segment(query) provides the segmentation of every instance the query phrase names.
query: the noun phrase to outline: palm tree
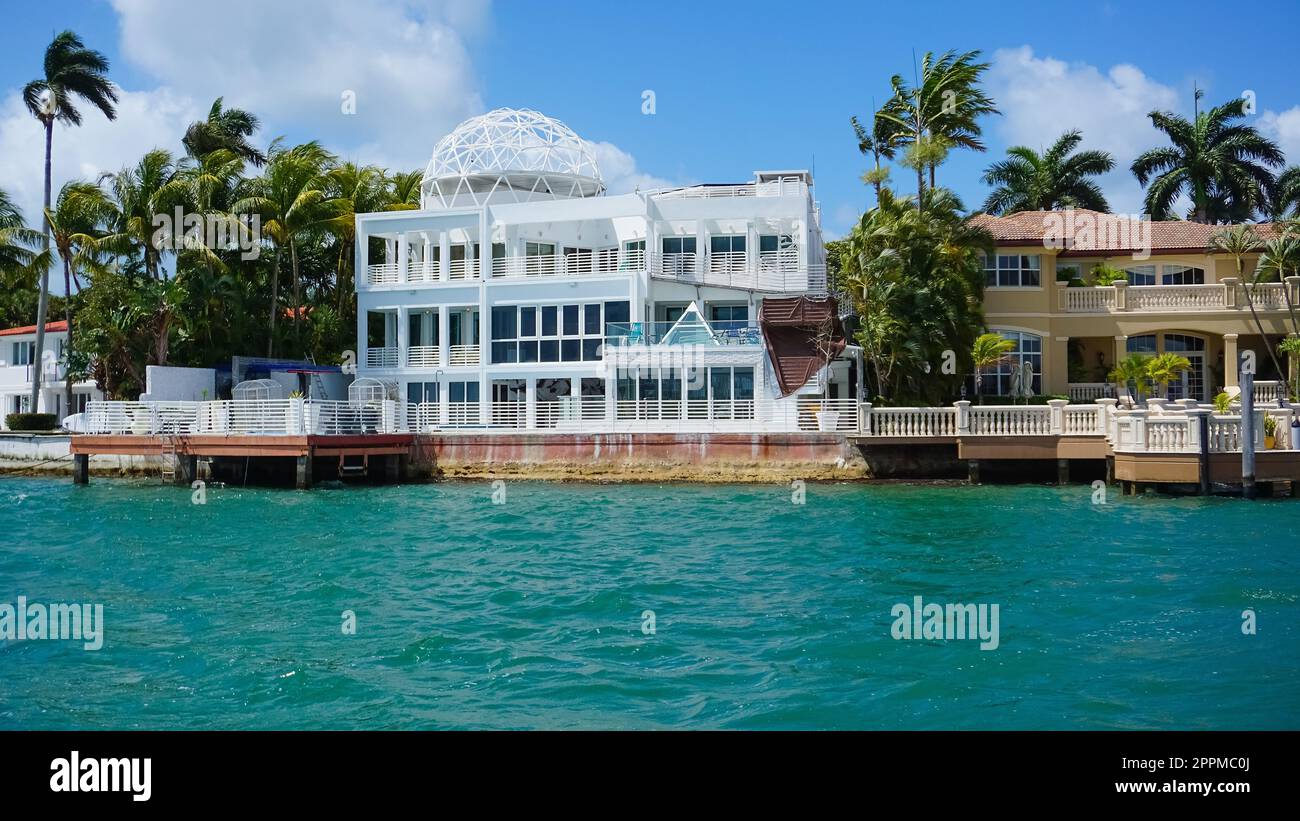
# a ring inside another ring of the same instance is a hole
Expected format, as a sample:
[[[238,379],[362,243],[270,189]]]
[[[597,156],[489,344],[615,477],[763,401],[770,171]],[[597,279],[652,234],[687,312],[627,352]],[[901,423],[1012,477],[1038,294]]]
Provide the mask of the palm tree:
[[[1262,136],[1254,127],[1233,122],[1246,115],[1246,99],[1239,98],[1204,112],[1197,111],[1193,120],[1169,112],[1151,111],[1149,116],[1154,126],[1169,137],[1172,145],[1148,150],[1132,162],[1131,170],[1142,185],[1147,186],[1145,208],[1153,219],[1171,219],[1173,203],[1181,195],[1187,195],[1193,203],[1188,217],[1195,222],[1204,223],[1233,218],[1244,219],[1265,202],[1266,193],[1275,182],[1270,168],[1283,164],[1283,154],[1275,143]],[[1198,89],[1194,96],[1198,104],[1204,92]]]
[[[851,117],[851,123],[858,141],[859,153],[872,156],[874,163],[874,168],[863,175],[863,181],[873,186],[878,202],[883,187],[888,178],[888,168],[882,168],[881,159],[893,160],[904,141],[905,132],[893,121],[881,116],[878,111],[872,118],[872,128],[869,133],[861,124],[856,116]]]
[[[274,337],[279,298],[279,274],[282,251],[287,248],[290,252],[294,301],[292,314],[296,341],[301,344],[301,289],[299,271],[298,244],[300,235],[310,227],[317,226],[330,215],[321,207],[324,200],[325,173],[334,161],[333,156],[314,141],[287,149],[273,143],[263,175],[249,181],[247,195],[232,206],[236,213],[260,213],[262,221],[262,232],[275,246],[272,280],[268,346],[268,356],[274,356]]]
[[[100,228],[112,213],[112,207],[99,187],[87,182],[74,181],[65,184],[61,189],[54,209],[46,214],[54,250],[62,263],[65,291],[64,309],[68,338],[65,351],[65,405],[70,411],[73,406],[73,386],[80,372],[74,356],[73,296],[75,287],[80,292],[79,272],[92,272],[101,270],[99,240]],[[39,255],[36,265],[48,268],[54,262],[48,250]]]
[[[1151,356],[1140,353],[1132,353],[1117,362],[1108,375],[1108,379],[1116,384],[1122,393],[1124,388],[1130,383],[1134,385],[1134,400],[1141,401],[1145,393],[1145,389],[1150,377],[1148,366]]]
[[[110,64],[101,52],[88,49],[74,32],[66,30],[57,35],[46,49],[44,57],[44,76],[28,83],[22,93],[24,103],[31,114],[41,122],[45,131],[44,182],[43,214],[51,209],[52,179],[52,144],[53,126],[56,120],[70,126],[80,125],[82,120],[76,101],[81,100],[97,108],[110,120],[115,119],[116,89],[106,76]],[[43,356],[45,327],[48,302],[48,265],[41,272],[36,324],[35,357],[39,363]],[[37,409],[40,390],[41,375],[39,367],[33,371],[31,402],[33,412]],[[47,220],[43,225],[45,249],[49,248],[49,224]]]
[[[977,337],[972,348],[972,356],[975,378],[975,392],[982,404],[982,395],[983,373],[984,369],[993,367],[1005,361],[1008,353],[1016,348],[1016,343],[997,333],[985,333]]]
[[[172,155],[164,149],[154,149],[146,153],[135,167],[124,168],[116,174],[104,174],[100,180],[101,187],[107,185],[114,208],[108,234],[99,241],[104,249],[120,256],[140,254],[146,273],[155,280],[165,276],[162,267],[162,255],[165,250],[176,248],[183,226],[173,224],[171,234],[165,234],[156,224],[156,216],[165,215],[173,222],[172,211],[175,206],[188,206],[191,189]]]
[[[192,123],[187,129],[182,141],[189,155],[195,159],[199,159],[215,151],[225,149],[244,161],[260,167],[266,163],[267,156],[248,141],[260,128],[260,121],[256,116],[241,109],[224,109],[223,98],[218,97],[213,104],[206,119]]]
[[[25,222],[21,211],[4,190],[0,189],[0,273],[8,274],[22,270],[31,264],[33,257],[32,246],[40,241],[40,234],[25,227]]]
[[[1221,231],[1212,236],[1209,251],[1230,255],[1234,260],[1238,278],[1246,298],[1249,309],[1261,339],[1263,339],[1279,375],[1284,373],[1272,346],[1267,345],[1267,338],[1253,301],[1252,288],[1260,276],[1259,268],[1248,278],[1244,272],[1244,257],[1262,250],[1262,243],[1252,227],[1247,225],[1236,225]]]
[[[408,172],[396,172],[387,179],[391,185],[390,200],[382,210],[411,210],[418,209],[420,205],[421,186],[424,172],[420,169]]]
[[[1281,221],[1290,218],[1300,217],[1300,166],[1290,166],[1277,175],[1274,184],[1267,189],[1267,205],[1264,210],[1273,221]]]
[[[375,166],[359,166],[351,162],[345,162],[327,172],[324,186],[327,198],[323,208],[323,226],[333,237],[338,250],[336,263],[335,284],[338,310],[342,312],[353,291],[356,214],[395,209],[398,186],[391,186],[382,169]],[[415,194],[418,200],[418,182]]]
[[[987,168],[983,177],[984,184],[997,186],[990,194],[984,205],[985,212],[997,215],[1026,211],[1039,211],[1063,208],[1080,208],[1109,213],[1109,206],[1099,186],[1088,177],[1109,173],[1114,167],[1113,157],[1107,152],[1098,150],[1074,151],[1083,139],[1078,129],[1066,132],[1042,155],[1027,146],[1017,146],[1007,149],[1008,159],[995,163]]]
[[[899,74],[891,78],[893,96],[877,114],[900,132],[899,144],[908,148],[908,165],[915,168],[917,176],[917,207],[925,187],[924,170],[928,168],[930,187],[935,186],[935,169],[950,148],[966,148],[977,151],[985,151],[978,119],[982,115],[999,113],[992,100],[980,87],[980,80],[990,64],[977,61],[981,52],[972,51],[959,54],[950,50],[936,58],[930,51],[922,58],[919,81],[910,87]]]
[[[842,274],[846,296],[851,297],[863,327],[857,336],[877,377],[877,389],[880,396],[897,395],[909,391],[933,404],[955,393],[956,380],[936,379],[931,365],[942,360],[945,351],[960,352],[964,360],[984,324],[982,314],[983,254],[991,253],[993,242],[989,234],[970,222],[959,199],[944,188],[926,188],[918,209],[909,198],[899,198],[883,187],[878,205],[866,213],[852,232]]]
[[[1263,243],[1258,272],[1260,276],[1275,277],[1278,282],[1285,282],[1287,276],[1300,274],[1300,228],[1289,226],[1279,235]],[[1291,320],[1293,333],[1300,334],[1300,325],[1297,321],[1296,309],[1291,297],[1290,288],[1283,287],[1283,291]]]
[[[1167,352],[1150,358],[1146,362],[1146,374],[1148,379],[1158,385],[1162,393],[1167,396],[1169,383],[1192,368],[1190,360],[1176,353]]]

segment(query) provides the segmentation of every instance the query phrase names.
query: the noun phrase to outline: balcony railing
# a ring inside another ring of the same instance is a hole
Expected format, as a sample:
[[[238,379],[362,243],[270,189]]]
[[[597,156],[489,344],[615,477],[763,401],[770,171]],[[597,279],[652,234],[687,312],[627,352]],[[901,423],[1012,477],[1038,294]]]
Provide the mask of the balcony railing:
[[[702,185],[651,192],[657,199],[685,199],[786,196],[807,194],[807,187],[801,177],[783,177],[776,180],[762,182],[733,185]]]
[[[480,346],[476,345],[450,345],[448,365],[453,367],[466,366],[477,366],[480,362]]]
[[[1196,285],[1099,286],[1068,288],[1060,289],[1059,308],[1067,313],[1152,312],[1180,312],[1246,310],[1249,304],[1241,286],[1232,278],[1219,283]],[[1249,296],[1256,310],[1269,311],[1287,310],[1286,283],[1260,283],[1250,286]],[[1292,302],[1300,301],[1300,294],[1291,293]]]
[[[414,368],[427,368],[436,367],[441,364],[441,352],[439,346],[409,346],[407,352],[407,366]]]
[[[809,265],[799,262],[796,252],[771,252],[759,254],[748,254],[744,252],[705,253],[703,266],[696,266],[696,254],[690,253],[662,255],[651,263],[651,272],[654,277],[699,285],[741,288],[776,293],[826,293],[826,270],[823,264]]]
[[[380,348],[367,348],[365,360],[367,367],[374,368],[394,368],[398,367],[399,358],[397,347],[382,347]]]
[[[717,345],[721,346],[742,345],[757,346],[762,344],[761,330],[756,322],[727,320],[708,323],[709,333],[705,333],[703,326],[683,325],[675,335],[670,332],[679,324],[675,322],[654,322],[606,323],[606,345],[614,347],[648,346],[670,344]]]
[[[600,251],[538,256],[512,256],[493,259],[493,278],[555,277],[616,274],[645,270],[646,256],[644,251],[628,251],[620,252],[615,248]]]

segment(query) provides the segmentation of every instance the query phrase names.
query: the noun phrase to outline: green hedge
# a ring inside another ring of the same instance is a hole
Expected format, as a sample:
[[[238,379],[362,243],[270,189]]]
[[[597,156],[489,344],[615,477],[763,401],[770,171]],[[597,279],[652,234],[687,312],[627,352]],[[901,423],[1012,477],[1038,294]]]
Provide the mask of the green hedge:
[[[42,413],[12,413],[5,416],[5,424],[10,431],[54,431],[57,427],[58,423],[54,414]]]

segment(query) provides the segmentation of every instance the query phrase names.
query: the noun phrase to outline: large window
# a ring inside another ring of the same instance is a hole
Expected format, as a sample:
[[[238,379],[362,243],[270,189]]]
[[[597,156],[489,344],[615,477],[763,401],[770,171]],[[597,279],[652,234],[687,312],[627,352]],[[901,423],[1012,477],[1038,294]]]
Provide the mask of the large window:
[[[33,363],[35,355],[35,341],[17,342],[12,343],[12,356],[11,365],[29,365]]]
[[[1177,265],[1164,265],[1162,269],[1161,283],[1165,285],[1203,285],[1205,281],[1205,273],[1203,269],[1193,267]]]
[[[729,323],[733,327],[738,323],[748,322],[748,304],[740,305],[716,305],[710,306],[710,323]]]
[[[493,306],[492,311],[492,346],[491,359],[493,363],[580,362],[600,360],[606,322],[627,323],[630,311],[629,302],[619,302],[532,306]]]
[[[1042,364],[1042,338],[1030,333],[1008,330],[994,329],[993,332],[1014,343],[1015,347],[1010,350],[1003,361],[984,375],[982,390],[986,393],[996,395],[1010,395],[1012,380],[1012,372],[1022,367],[1023,363],[1027,362],[1031,364],[1034,376],[1032,388],[1036,395],[1041,393]]]
[[[1135,286],[1156,285],[1156,265],[1144,265],[1142,266],[1135,266],[1125,270],[1128,276],[1128,284]]]
[[[440,385],[436,382],[407,382],[408,402],[417,404],[422,403],[437,403],[439,394],[438,391]]]
[[[710,237],[710,250],[713,254],[736,253],[743,254],[746,249],[746,235],[723,235]]]
[[[1041,259],[1039,255],[998,255],[994,257],[984,257],[984,265],[987,287],[1039,287],[1041,282]]]
[[[662,250],[664,254],[680,254],[687,253],[692,254],[696,252],[696,238],[692,235],[687,237],[664,237],[662,241]]]

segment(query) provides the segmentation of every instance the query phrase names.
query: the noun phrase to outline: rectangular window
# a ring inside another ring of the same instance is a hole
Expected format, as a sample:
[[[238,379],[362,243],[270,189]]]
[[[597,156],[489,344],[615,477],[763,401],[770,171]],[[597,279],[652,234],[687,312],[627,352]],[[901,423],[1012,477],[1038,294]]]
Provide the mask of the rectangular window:
[[[508,340],[517,338],[517,317],[518,309],[514,306],[493,306],[492,311],[492,340]]]
[[[521,338],[537,337],[537,323],[536,319],[537,309],[534,307],[522,307],[520,311],[519,334]]]
[[[748,319],[748,305],[715,305],[710,307],[710,323],[746,323]]]
[[[606,323],[625,323],[630,322],[630,303],[626,301],[613,301],[605,303],[605,319]]]
[[[664,237],[662,241],[663,254],[677,254],[690,253],[692,254],[696,252],[696,239],[693,235],[689,237]]]
[[[766,254],[781,251],[793,250],[794,246],[793,237],[789,235],[763,235],[759,237],[760,245],[760,252]]]
[[[410,382],[407,384],[408,402],[417,404],[422,403],[434,403],[438,402],[438,392],[439,386],[437,382]]]
[[[563,336],[580,336],[579,325],[579,305],[565,305],[563,308]]]
[[[449,383],[449,400],[453,403],[462,403],[466,402],[475,403],[479,401],[480,385],[478,381],[459,381]]]
[[[994,258],[984,257],[984,267],[987,287],[1039,287],[1041,280],[1040,255],[998,255]]]
[[[601,306],[598,302],[594,304],[588,304],[583,306],[584,314],[583,312],[583,335],[601,335]]]
[[[744,253],[746,248],[746,235],[724,235],[710,237],[710,249],[712,254],[729,253]]]
[[[541,336],[546,337],[553,337],[558,336],[558,326],[557,322],[558,308],[553,306],[543,306],[541,310],[542,316],[542,329]]]
[[[754,397],[754,373],[752,367],[735,367],[733,375],[734,397],[739,400],[752,400]]]
[[[730,368],[709,368],[709,374],[713,401],[732,399],[732,376]]]

